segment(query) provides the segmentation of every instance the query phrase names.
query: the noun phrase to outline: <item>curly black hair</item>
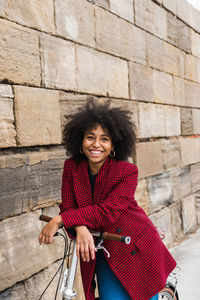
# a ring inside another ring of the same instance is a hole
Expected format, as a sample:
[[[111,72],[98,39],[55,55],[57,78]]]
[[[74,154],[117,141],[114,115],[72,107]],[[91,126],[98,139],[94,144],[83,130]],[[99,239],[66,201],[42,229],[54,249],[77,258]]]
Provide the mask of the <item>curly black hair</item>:
[[[115,153],[115,160],[127,160],[131,156],[135,154],[135,141],[136,143],[135,125],[131,119],[131,112],[120,107],[110,107],[110,102],[109,100],[102,104],[101,104],[91,99],[89,99],[85,106],[79,109],[75,114],[71,114],[65,117],[68,121],[65,126],[63,132],[63,140],[67,155],[74,158],[78,163],[82,160],[86,158],[84,154],[80,152],[82,145],[84,135],[87,130],[94,128],[97,124],[101,126],[105,130],[107,130],[111,138]]]

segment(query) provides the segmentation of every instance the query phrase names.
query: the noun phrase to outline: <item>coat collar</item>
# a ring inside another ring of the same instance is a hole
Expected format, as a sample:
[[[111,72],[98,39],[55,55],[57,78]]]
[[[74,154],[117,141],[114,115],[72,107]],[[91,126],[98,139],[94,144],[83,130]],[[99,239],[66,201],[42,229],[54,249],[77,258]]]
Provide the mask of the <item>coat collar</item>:
[[[108,157],[102,166],[96,178],[93,199],[92,198],[91,188],[88,173],[89,165],[87,160],[84,160],[80,162],[74,174],[74,189],[76,197],[78,204],[79,207],[84,207],[82,206],[90,205],[93,203],[98,203],[101,193],[103,192],[107,177],[108,173],[113,162],[112,158]]]

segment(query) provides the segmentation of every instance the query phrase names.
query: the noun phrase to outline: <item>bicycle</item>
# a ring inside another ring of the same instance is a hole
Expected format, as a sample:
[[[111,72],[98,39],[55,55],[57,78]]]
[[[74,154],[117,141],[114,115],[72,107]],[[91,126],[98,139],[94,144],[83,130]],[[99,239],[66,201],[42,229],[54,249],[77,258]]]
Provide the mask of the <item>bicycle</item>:
[[[77,295],[73,288],[75,279],[78,259],[76,253],[76,240],[70,240],[70,245],[68,248],[68,244],[67,235],[63,225],[59,227],[63,230],[63,234],[58,232],[54,235],[57,236],[59,235],[65,238],[65,246],[63,258],[62,262],[59,268],[43,292],[39,299],[40,300],[43,296],[49,286],[59,271],[60,269],[60,274],[58,282],[54,300],[56,300],[62,274],[63,274],[63,277],[61,286],[60,291],[62,295],[62,300],[71,300]],[[159,300],[179,300],[178,294],[176,286],[177,286],[177,280],[178,276],[182,273],[174,271],[169,275],[165,288],[159,292]],[[107,240],[111,240],[115,241],[122,242],[128,245],[131,241],[131,238],[116,234],[106,232],[102,233],[93,231],[90,231],[93,236],[97,238],[96,245],[97,243],[96,249],[103,249],[107,253],[108,257],[110,256],[109,252],[102,246],[103,241],[107,239]],[[41,215],[39,219],[42,221],[49,222],[52,218],[45,215]],[[68,258],[67,267],[63,273],[63,269],[64,263],[67,256]],[[158,231],[162,239],[166,236],[160,228]],[[70,253],[71,243],[73,244],[73,248],[72,253]],[[71,262],[69,266],[69,257],[71,254]],[[173,283],[170,279],[174,279]],[[94,299],[99,299],[98,297]]]

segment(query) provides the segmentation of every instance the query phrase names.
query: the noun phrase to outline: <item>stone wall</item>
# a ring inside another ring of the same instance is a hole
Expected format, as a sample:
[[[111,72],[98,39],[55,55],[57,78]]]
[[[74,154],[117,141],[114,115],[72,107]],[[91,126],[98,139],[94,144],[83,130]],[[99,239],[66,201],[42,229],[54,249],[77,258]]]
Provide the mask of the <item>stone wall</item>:
[[[61,133],[65,122],[64,115],[84,104],[91,95],[98,101],[104,101],[109,98],[114,105],[124,106],[131,110],[137,127],[137,140],[136,163],[139,169],[139,180],[136,196],[137,201],[145,210],[155,224],[164,228],[167,232],[165,243],[169,246],[182,236],[194,230],[200,222],[200,69],[200,12],[196,10],[184,0],[33,0],[23,0],[19,1],[3,0],[0,4],[0,198],[0,270],[0,299],[14,300],[19,299],[33,300],[37,299],[60,263],[63,250],[63,242],[61,238],[57,238],[54,245],[40,247],[36,239],[43,225],[37,218],[42,212],[54,216],[58,211],[57,205],[60,201],[60,193],[62,170],[65,154],[62,143]],[[84,299],[79,275],[76,284],[79,295],[75,299]],[[53,299],[55,283],[43,299]]]

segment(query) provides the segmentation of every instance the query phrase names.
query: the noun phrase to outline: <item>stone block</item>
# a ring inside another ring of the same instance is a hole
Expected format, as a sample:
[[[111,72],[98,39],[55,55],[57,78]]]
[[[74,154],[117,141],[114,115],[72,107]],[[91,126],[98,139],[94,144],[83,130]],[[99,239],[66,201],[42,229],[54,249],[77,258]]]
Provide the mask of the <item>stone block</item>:
[[[180,109],[177,107],[171,106],[167,106],[156,104],[139,103],[138,105],[139,111],[139,137],[145,138],[149,137],[168,136],[173,136],[180,135]]]
[[[3,5],[4,10],[3,17],[7,17],[6,18],[19,24],[26,25],[24,26],[35,28],[39,30],[44,31],[51,33],[55,33],[54,16],[54,8],[53,1],[45,0],[41,1],[33,0],[27,0],[15,1],[5,0],[2,5]]]
[[[148,102],[152,102],[153,100],[153,73],[152,69],[135,63],[129,63],[129,70],[130,90],[130,95],[131,99],[135,100],[139,100]]]
[[[200,57],[200,34],[195,32],[195,31],[191,29],[190,33],[191,45],[191,49],[192,55],[197,56],[199,59]]]
[[[139,137],[143,138],[165,136],[166,133],[165,128],[165,117],[164,106],[162,105],[146,103],[140,103],[138,104],[139,114]]]
[[[18,282],[23,280],[38,272],[51,264],[58,259],[62,257],[64,244],[61,237],[56,238],[53,244],[46,246],[40,246],[38,242],[37,238],[42,228],[42,222],[38,220],[41,213],[41,209],[36,211],[31,212],[7,219],[1,222],[0,244],[1,250],[1,259],[0,266],[1,270],[0,279],[0,290],[3,290]]]
[[[77,47],[77,82],[78,90],[81,92],[91,93],[116,97],[123,98],[128,98],[128,69],[127,62],[119,58],[90,49],[83,47]]]
[[[190,17],[190,23],[191,27],[195,29],[199,34],[200,32],[200,14],[199,10],[198,10],[194,7],[191,5],[190,6],[190,11],[188,11],[188,13]]]
[[[184,234],[191,232],[196,229],[197,223],[196,204],[196,202],[195,195],[190,195],[182,200],[182,210],[183,226],[183,230]]]
[[[95,8],[96,22],[96,44],[98,49],[102,50],[115,55],[125,58],[129,60],[138,62],[144,64],[146,63],[146,55],[145,36],[145,32],[126,21],[118,17],[103,9],[97,7]]]
[[[176,204],[172,204],[170,208],[171,212],[172,224],[173,232],[173,236],[174,240],[178,240],[183,235],[182,226],[182,208],[181,203],[174,203]]]
[[[110,10],[114,13],[122,18],[127,20],[131,22],[132,24],[134,21],[134,14],[133,1],[131,0],[110,0]]]
[[[162,173],[164,174],[154,176],[147,179],[148,189],[149,200],[148,205],[148,211],[150,214],[154,212],[158,211],[165,207],[170,205],[173,201],[172,184],[170,174],[169,172]]]
[[[87,1],[92,3],[98,6],[108,9],[110,8],[110,4],[109,1],[111,0],[87,0]]]
[[[174,76],[174,97],[175,105],[182,106],[186,105],[185,104],[185,86],[184,79],[183,79],[179,77]]]
[[[153,96],[154,102],[160,103],[173,104],[174,104],[173,81],[173,80],[172,76],[163,72],[157,71],[158,70],[153,70]]]
[[[13,158],[8,158],[5,162],[5,168],[0,170],[0,179],[1,185],[0,196],[1,200],[0,205],[0,219],[27,211],[38,206],[44,206],[51,203],[56,203],[60,201],[61,197],[61,190],[62,170],[65,157],[64,154],[59,158],[52,158],[46,161],[42,160],[41,162],[35,161],[35,164],[29,164],[28,160],[22,164],[23,157],[19,158],[16,154]],[[19,160],[19,162],[15,162],[14,159]],[[14,167],[14,163],[19,166]],[[11,168],[8,167],[10,163]]]
[[[191,55],[187,54],[185,56],[185,78],[190,80],[192,81],[199,82],[200,84],[200,59]]]
[[[200,84],[185,80],[185,106],[200,108],[200,100],[199,102],[200,96]]]
[[[196,207],[197,221],[198,226],[200,223],[200,194],[198,194],[200,193],[196,194]]]
[[[135,5],[135,22],[138,26],[143,28],[144,30],[148,31],[161,38],[166,40],[167,38],[167,14],[165,10],[161,7],[157,5],[153,2],[149,0],[136,0],[134,1]]]
[[[0,84],[0,97],[7,98],[12,98],[14,97],[11,85],[4,84]]]
[[[162,3],[164,7],[168,9],[168,10],[172,12],[176,15],[176,1],[166,0],[162,0]]]
[[[171,170],[171,174],[173,189],[174,201],[178,201],[183,199],[187,196],[191,194],[191,180],[190,175],[189,166],[185,166],[187,167],[174,169]]]
[[[163,70],[168,73],[182,77],[183,77],[184,73],[184,52],[172,45],[164,41],[163,42],[163,57],[164,55],[163,62]]]
[[[43,145],[53,144],[57,144],[61,142],[61,127],[60,122],[59,99],[59,93],[55,91],[44,89],[25,87],[19,86],[14,86],[15,100],[15,111],[16,123],[17,139],[20,146]]]
[[[169,170],[168,169],[180,167],[180,147],[179,140],[168,140],[165,139],[161,140],[161,145],[163,161],[163,165],[165,170]]]
[[[4,81],[2,80],[13,82],[20,84],[40,85],[41,76],[40,75],[39,43],[38,37],[38,33],[21,26],[9,21],[0,19],[0,66],[1,64],[0,73],[0,81]]]
[[[175,46],[187,52],[190,52],[191,48],[190,41],[190,33],[189,28],[186,24],[181,21],[175,16],[170,13],[168,13],[167,16],[167,40]]]
[[[40,37],[41,66],[42,68],[42,85],[46,87],[53,88],[68,90],[76,90],[75,58],[75,48],[73,44],[68,41],[55,37],[46,35],[47,34],[41,34]]]
[[[147,142],[137,143],[136,148],[136,165],[138,166],[139,172],[139,178],[142,178],[150,176],[164,172],[163,171],[163,167],[161,149],[161,145],[159,141],[154,141],[156,142]]]
[[[13,103],[13,99],[11,98],[7,98],[8,96],[13,97],[12,90],[10,86],[6,85],[0,85],[0,148],[4,148],[17,146],[16,145],[16,133],[14,125]]]
[[[165,124],[166,136],[179,136],[181,133],[181,125],[180,112],[180,108],[175,106],[166,106],[164,107],[165,115]]]
[[[185,22],[190,25],[191,25],[191,4],[187,1],[184,0],[184,2],[183,4],[183,0],[178,0],[174,1],[176,2],[176,15]]]
[[[182,135],[191,135],[193,132],[192,113],[192,109],[188,108],[181,108],[181,131]]]
[[[170,207],[165,207],[165,208],[156,213],[155,221],[154,225],[158,227],[159,227],[165,231],[166,235],[164,240],[163,241],[164,243],[168,248],[171,244],[172,246],[173,240],[174,242],[173,229],[172,220],[171,211]]]
[[[181,153],[181,166],[189,165],[192,164],[196,163],[200,161],[200,138],[182,138],[180,139]]]
[[[193,133],[196,134],[200,134],[200,109],[192,109],[192,117],[193,129]]]
[[[157,37],[154,36],[146,32],[146,38],[147,56],[147,65],[160,70],[163,70],[163,61],[164,57],[163,50],[163,41]]]
[[[90,3],[84,0],[68,0],[64,1],[56,0],[55,3],[56,25],[57,34],[71,40],[94,47],[95,45],[95,31],[94,6]]]
[[[136,190],[135,195],[135,199],[140,207],[147,213],[148,213],[148,203],[149,201],[147,189],[147,183],[145,179],[142,179],[138,181],[137,189]]]
[[[200,191],[200,163],[196,163],[196,164],[190,166],[190,171],[191,183],[192,193],[194,193]]]

